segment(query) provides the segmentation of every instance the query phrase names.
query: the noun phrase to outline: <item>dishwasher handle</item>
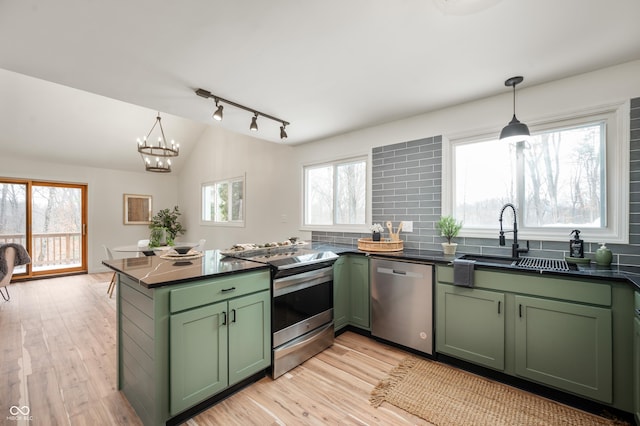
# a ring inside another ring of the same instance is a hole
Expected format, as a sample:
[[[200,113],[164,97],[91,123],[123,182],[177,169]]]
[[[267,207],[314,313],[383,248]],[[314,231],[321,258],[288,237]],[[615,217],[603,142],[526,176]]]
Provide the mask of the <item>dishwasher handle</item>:
[[[402,270],[398,269],[381,267],[377,267],[376,272],[380,274],[394,275],[397,276],[415,278],[422,278],[425,276],[421,273],[417,273],[415,272]]]

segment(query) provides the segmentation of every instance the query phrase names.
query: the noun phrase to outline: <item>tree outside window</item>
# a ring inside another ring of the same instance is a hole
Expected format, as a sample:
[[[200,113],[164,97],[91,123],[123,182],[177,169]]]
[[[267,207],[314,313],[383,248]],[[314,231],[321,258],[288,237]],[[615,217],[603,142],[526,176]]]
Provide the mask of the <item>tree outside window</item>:
[[[304,167],[304,225],[358,225],[365,224],[366,217],[366,177],[367,161],[365,157],[342,161]]]
[[[239,226],[244,224],[244,212],[245,182],[244,177],[203,184],[202,189],[202,202],[203,206],[202,219],[205,222],[209,222]]]

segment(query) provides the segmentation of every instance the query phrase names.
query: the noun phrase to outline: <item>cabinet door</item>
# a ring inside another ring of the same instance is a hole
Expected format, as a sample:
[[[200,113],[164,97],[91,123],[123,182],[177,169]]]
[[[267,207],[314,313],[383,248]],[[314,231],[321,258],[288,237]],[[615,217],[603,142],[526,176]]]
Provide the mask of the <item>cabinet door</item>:
[[[264,291],[259,293],[229,300],[229,382],[230,386],[266,368],[271,364],[270,297],[269,291]]]
[[[370,330],[370,294],[369,271],[369,263],[368,258],[361,256],[351,256],[349,259],[349,292],[350,314],[350,323],[363,329]]]
[[[518,375],[574,393],[608,403],[612,402],[612,325],[610,309],[524,296],[515,296],[515,370]]]
[[[634,407],[636,423],[640,425],[640,318],[636,312],[634,320],[634,347],[633,351],[634,367],[633,375],[634,391]]]
[[[436,289],[436,351],[498,370],[504,370],[505,350],[505,321],[504,316],[505,298],[503,293],[437,284]]]
[[[227,365],[227,315],[226,310],[227,302],[222,302],[175,314],[170,316],[170,413],[174,415],[206,399],[227,387],[228,380]]]
[[[336,332],[347,325],[349,320],[349,306],[350,302],[349,293],[349,274],[348,257],[344,256],[340,256],[333,265],[333,283],[334,315],[334,328]]]

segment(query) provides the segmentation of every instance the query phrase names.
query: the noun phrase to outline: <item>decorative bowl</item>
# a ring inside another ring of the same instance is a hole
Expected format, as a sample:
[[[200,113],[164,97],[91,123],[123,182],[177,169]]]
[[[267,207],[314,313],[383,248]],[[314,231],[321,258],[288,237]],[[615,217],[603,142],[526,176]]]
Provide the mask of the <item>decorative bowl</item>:
[[[179,247],[174,247],[173,250],[175,250],[178,254],[183,255],[187,254],[191,249],[191,247],[183,246],[177,246]]]

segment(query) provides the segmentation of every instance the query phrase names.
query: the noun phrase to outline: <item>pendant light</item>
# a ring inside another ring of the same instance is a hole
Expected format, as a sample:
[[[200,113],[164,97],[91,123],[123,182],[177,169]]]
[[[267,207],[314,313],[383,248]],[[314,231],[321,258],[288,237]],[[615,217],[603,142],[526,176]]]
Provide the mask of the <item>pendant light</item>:
[[[509,124],[502,129],[500,136],[500,140],[508,142],[517,142],[525,140],[530,136],[530,132],[526,124],[522,123],[516,118],[515,109],[515,86],[523,81],[523,76],[516,76],[510,78],[505,81],[505,86],[509,87],[513,87],[513,117]]]

